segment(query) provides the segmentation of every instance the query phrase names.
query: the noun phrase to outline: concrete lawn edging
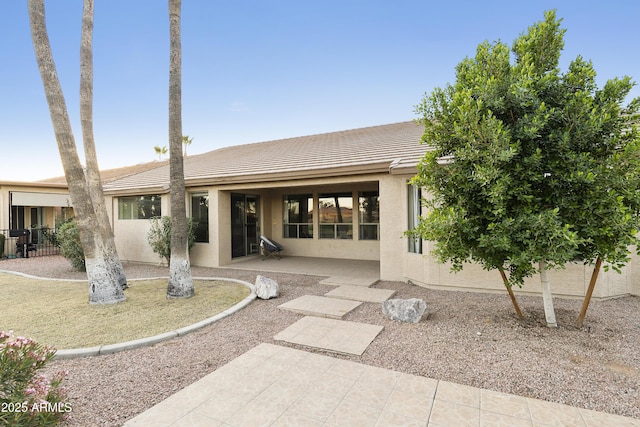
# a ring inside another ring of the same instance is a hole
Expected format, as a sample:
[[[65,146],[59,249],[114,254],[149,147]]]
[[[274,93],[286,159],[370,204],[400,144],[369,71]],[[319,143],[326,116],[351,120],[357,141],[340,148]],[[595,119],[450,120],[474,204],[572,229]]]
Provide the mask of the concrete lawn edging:
[[[244,285],[250,289],[250,294],[241,301],[225,310],[211,317],[196,323],[161,334],[120,343],[90,347],[70,349],[57,350],[54,359],[60,360],[84,357],[91,357],[110,354],[152,345],[191,333],[222,319],[242,309],[257,298],[255,287],[253,284],[242,280],[227,278],[211,277],[194,277],[193,280],[203,280],[235,282]],[[150,280],[145,278],[136,280]]]

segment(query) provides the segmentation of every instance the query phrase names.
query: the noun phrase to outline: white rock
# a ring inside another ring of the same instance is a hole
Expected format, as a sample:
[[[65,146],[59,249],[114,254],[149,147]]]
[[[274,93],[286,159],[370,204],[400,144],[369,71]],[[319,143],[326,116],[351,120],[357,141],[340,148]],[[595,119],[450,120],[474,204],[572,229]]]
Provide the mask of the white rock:
[[[420,321],[427,307],[425,301],[415,298],[409,299],[391,299],[383,302],[382,307],[383,312],[386,317],[392,320],[398,320],[409,323],[416,323]]]
[[[257,297],[261,299],[266,299],[275,298],[279,296],[279,287],[278,283],[274,280],[260,275],[258,275],[255,282],[256,292]]]

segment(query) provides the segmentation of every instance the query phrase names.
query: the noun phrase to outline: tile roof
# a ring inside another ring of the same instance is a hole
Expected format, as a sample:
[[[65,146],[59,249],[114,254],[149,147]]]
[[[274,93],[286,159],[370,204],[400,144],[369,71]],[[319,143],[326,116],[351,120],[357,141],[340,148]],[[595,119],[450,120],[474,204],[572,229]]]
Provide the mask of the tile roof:
[[[413,121],[392,124],[271,141],[228,147],[202,154],[184,157],[185,181],[187,185],[204,185],[226,182],[257,182],[298,177],[338,176],[342,174],[365,173],[388,171],[393,164],[415,165],[429,148],[419,143],[424,129]],[[105,191],[112,192],[140,189],[168,188],[169,176],[169,165],[159,167],[104,184]]]
[[[102,170],[100,172],[103,184],[136,174],[160,167],[168,164],[168,160],[163,160],[159,161],[155,161],[117,168]],[[58,176],[60,177],[55,177],[37,181],[37,183],[67,184],[65,176]]]

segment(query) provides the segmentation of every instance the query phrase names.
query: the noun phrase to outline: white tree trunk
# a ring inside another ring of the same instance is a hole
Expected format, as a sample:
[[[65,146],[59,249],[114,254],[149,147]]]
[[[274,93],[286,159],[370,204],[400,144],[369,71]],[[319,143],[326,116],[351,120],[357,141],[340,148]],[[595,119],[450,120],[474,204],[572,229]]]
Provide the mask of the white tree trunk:
[[[114,261],[113,254],[108,251],[98,249],[96,258],[85,257],[87,274],[89,285],[89,304],[109,304],[121,302],[126,299],[122,287],[118,282],[118,270],[113,268]]]
[[[191,297],[195,294],[188,256],[187,257],[174,255],[172,251],[169,272],[169,282],[167,292],[167,298],[187,298]]]
[[[543,301],[544,308],[547,325],[549,327],[557,327],[557,325],[553,303],[548,272],[546,268],[546,261],[542,260],[539,263],[539,267],[541,282]]]

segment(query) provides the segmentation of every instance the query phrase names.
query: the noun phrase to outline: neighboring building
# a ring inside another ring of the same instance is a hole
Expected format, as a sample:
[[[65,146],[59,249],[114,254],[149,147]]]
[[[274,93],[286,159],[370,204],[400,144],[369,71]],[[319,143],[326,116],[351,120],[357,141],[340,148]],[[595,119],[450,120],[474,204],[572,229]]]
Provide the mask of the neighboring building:
[[[71,204],[66,184],[52,183],[44,183],[40,184],[4,181],[0,181],[0,233],[5,237],[0,239],[0,256],[16,256],[49,254],[53,251],[57,254],[57,248],[47,242],[45,238],[47,231],[53,228],[72,214]]]
[[[0,249],[0,254],[7,256],[23,255],[26,248],[31,248],[25,252],[30,256],[45,255],[59,252],[46,240],[46,233],[56,228],[67,219],[73,216],[73,208],[65,177],[55,177],[36,182],[22,182],[0,181],[0,234],[5,236],[4,247]],[[166,165],[168,161],[160,161],[101,171],[101,176],[104,183]],[[21,230],[27,230],[27,234],[19,236]],[[30,245],[25,248],[25,244]]]
[[[288,256],[334,258],[379,261],[381,279],[407,281],[433,288],[505,292],[499,272],[487,272],[474,265],[467,265],[461,273],[450,273],[449,266],[438,264],[428,255],[434,243],[406,238],[403,233],[417,224],[422,213],[421,191],[408,182],[417,173],[416,165],[429,146],[419,144],[424,130],[413,121],[394,124],[229,147],[184,158],[188,213],[197,222],[196,243],[191,253],[191,265],[219,267],[259,253],[259,235],[266,235],[282,244]],[[169,215],[169,164],[154,162],[154,167],[105,179],[103,174],[106,204],[110,213],[119,254],[122,260],[158,263],[160,258],[151,251],[146,238],[152,216]],[[623,273],[601,272],[594,294],[595,299],[630,294],[640,295],[640,261],[636,257]],[[581,297],[586,293],[592,267],[577,264],[551,274],[553,291],[556,296]],[[536,277],[516,292],[539,294],[540,285]]]

